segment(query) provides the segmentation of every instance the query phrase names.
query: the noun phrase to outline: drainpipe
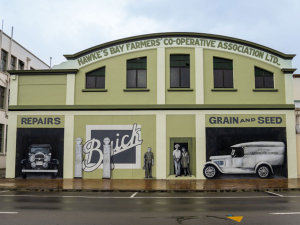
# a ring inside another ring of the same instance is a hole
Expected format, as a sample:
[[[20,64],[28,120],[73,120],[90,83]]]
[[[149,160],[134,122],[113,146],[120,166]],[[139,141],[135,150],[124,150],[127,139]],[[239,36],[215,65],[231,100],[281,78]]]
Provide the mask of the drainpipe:
[[[9,97],[10,81],[10,75],[9,73],[5,73],[7,74],[6,87],[6,98],[5,111],[5,115],[7,119],[8,117],[8,101]],[[9,48],[9,52],[8,57],[7,68],[10,68],[11,55],[11,51],[13,38],[13,26],[12,28],[10,42]]]

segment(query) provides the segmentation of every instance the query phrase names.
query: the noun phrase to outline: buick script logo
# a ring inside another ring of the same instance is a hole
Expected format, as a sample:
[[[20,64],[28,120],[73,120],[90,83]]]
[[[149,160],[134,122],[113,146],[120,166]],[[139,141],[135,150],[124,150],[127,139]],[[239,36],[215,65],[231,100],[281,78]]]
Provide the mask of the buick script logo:
[[[110,144],[111,148],[111,154],[116,168],[140,168],[141,145],[143,141],[141,138],[141,126],[136,124],[131,125],[87,125],[87,133],[86,137],[88,141],[84,144],[83,149],[85,156],[83,162],[83,170],[86,172],[91,172],[99,168],[102,168],[103,158],[103,144],[101,144],[105,138],[109,138],[111,140]]]

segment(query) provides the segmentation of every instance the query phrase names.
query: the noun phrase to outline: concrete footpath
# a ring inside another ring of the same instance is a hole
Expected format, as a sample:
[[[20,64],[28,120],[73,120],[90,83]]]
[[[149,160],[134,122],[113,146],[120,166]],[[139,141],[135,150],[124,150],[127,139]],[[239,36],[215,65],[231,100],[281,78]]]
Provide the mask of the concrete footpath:
[[[300,191],[300,179],[229,179],[199,180],[171,180],[139,179],[135,180],[131,179],[114,179],[110,180],[106,179],[0,179],[0,191],[10,190],[17,191],[55,191],[78,192],[103,192],[118,191],[123,192],[127,191],[134,192],[242,192],[275,191],[282,191],[289,190]]]

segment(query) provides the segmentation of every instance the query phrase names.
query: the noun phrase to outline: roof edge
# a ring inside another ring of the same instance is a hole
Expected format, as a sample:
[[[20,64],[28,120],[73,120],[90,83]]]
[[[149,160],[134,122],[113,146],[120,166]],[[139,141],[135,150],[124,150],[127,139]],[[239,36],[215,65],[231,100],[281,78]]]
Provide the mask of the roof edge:
[[[45,75],[59,75],[72,74],[76,74],[78,71],[78,69],[46,69],[44,70],[7,70],[8,73],[10,73],[10,75]]]

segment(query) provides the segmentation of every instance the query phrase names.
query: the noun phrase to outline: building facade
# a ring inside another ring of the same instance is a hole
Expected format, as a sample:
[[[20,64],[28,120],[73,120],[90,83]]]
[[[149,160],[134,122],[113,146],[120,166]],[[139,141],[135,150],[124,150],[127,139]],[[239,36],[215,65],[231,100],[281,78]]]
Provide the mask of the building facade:
[[[23,171],[21,161],[28,156],[28,147],[34,144],[50,144],[52,148],[52,158],[59,160],[58,177],[67,178],[79,177],[100,179],[107,176],[113,179],[144,179],[146,170],[151,166],[151,177],[158,179],[202,179],[214,177],[214,173],[223,179],[235,177],[244,178],[269,170],[271,178],[298,178],[293,91],[293,76],[292,60],[295,55],[285,54],[258,44],[234,38],[216,35],[193,33],[159,33],[132,37],[106,43],[84,50],[73,55],[65,55],[67,61],[48,70],[9,71],[12,78],[11,89],[7,163],[6,178],[20,177]],[[153,158],[147,153],[150,146]]]
[[[6,138],[8,119],[8,95],[9,91],[10,81],[9,83],[10,78],[9,74],[6,70],[24,70],[45,69],[49,69],[49,66],[25,48],[6,34],[0,31],[0,49],[1,53],[0,70],[0,133],[0,168],[5,168],[6,150]]]

